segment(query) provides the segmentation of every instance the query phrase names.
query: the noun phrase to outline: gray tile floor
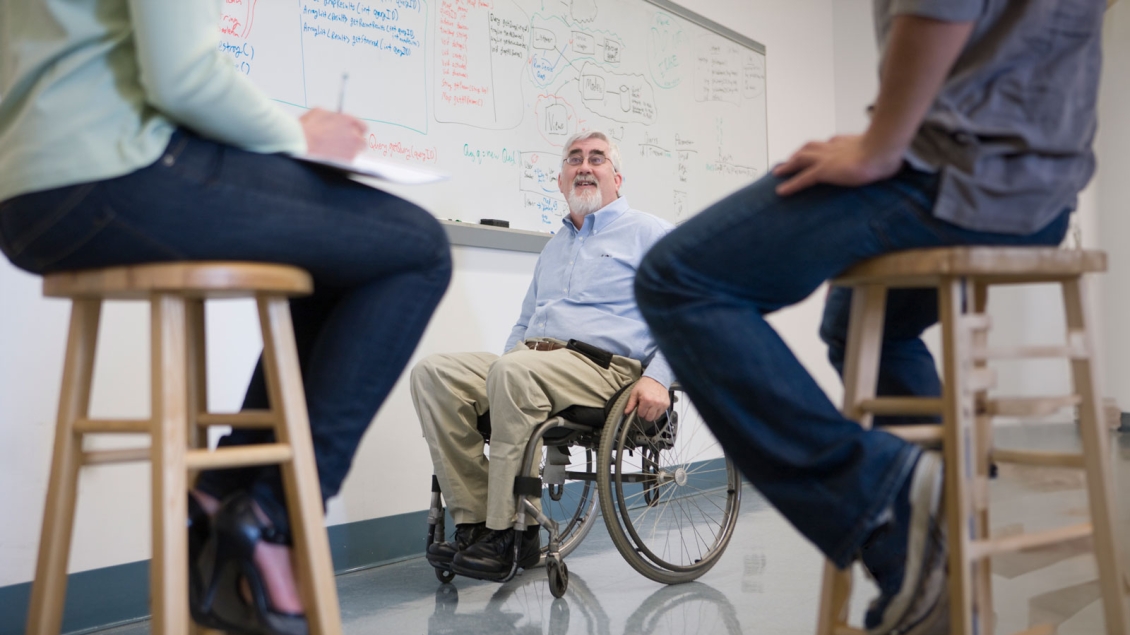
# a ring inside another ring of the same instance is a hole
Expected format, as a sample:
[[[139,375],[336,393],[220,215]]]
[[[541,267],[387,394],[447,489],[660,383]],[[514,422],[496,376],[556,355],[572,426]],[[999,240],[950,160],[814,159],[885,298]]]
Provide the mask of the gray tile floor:
[[[440,635],[509,634],[521,635],[612,634],[654,634],[658,635],[754,633],[772,635],[810,635],[814,630],[822,558],[748,486],[743,496],[741,515],[731,545],[718,565],[696,582],[671,587],[651,582],[630,568],[615,549],[603,525],[597,526],[568,560],[571,587],[559,601],[551,596],[543,569],[529,570],[505,586],[457,578],[453,585],[440,585],[423,558],[342,575],[338,579],[345,635],[392,633]],[[1094,561],[1086,540],[1059,548],[994,558],[994,593],[999,633],[1010,633],[1041,622],[1053,622],[1059,635],[1094,635],[1103,632]],[[991,486],[994,532],[1005,533],[1079,522],[1087,510],[1082,478],[1069,470],[1006,467]],[[1067,450],[1078,445],[1072,425],[1002,429],[996,439],[1000,446]],[[1119,533],[1124,554],[1130,551],[1130,433],[1112,437],[1119,488]],[[853,614],[857,620],[874,589],[864,580],[853,597]],[[106,635],[141,635],[149,631],[145,622],[102,632]]]

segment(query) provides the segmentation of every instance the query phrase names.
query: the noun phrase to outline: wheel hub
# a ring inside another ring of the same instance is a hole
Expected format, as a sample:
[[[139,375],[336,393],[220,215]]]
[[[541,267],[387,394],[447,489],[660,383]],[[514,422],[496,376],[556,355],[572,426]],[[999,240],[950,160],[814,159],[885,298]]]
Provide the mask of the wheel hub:
[[[674,475],[674,480],[678,486],[686,486],[688,479],[688,473],[684,467],[680,467],[675,470]]]

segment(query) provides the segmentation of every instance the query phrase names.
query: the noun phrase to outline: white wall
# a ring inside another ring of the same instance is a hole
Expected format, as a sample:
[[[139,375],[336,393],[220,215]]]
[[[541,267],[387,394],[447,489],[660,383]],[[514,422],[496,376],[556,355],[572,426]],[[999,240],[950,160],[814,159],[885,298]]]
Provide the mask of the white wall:
[[[1126,247],[1130,236],[1130,179],[1125,178],[1130,172],[1130,118],[1126,109],[1130,101],[1130,75],[1127,71],[1130,60],[1130,2],[1122,1],[1108,9],[1104,27],[1105,54],[1099,108],[1100,116],[1097,148],[1100,174],[1097,196],[1101,229],[1097,244],[1109,253],[1109,271],[1102,281],[1102,315],[1105,325],[1105,370],[1107,382],[1106,394],[1116,399],[1124,412],[1130,409],[1130,331],[1125,327],[1130,321],[1130,255]]]
[[[32,578],[61,370],[67,309],[65,303],[41,299],[38,279],[18,271],[0,262],[0,500],[5,520],[0,526],[0,586],[26,581]],[[833,61],[833,13],[842,14],[841,0],[763,0],[737,3],[730,0],[685,0],[684,5],[768,46],[768,102],[770,162],[780,161],[807,140],[830,136],[837,130],[837,89]],[[330,503],[329,523],[348,522],[426,508],[431,469],[403,380],[394,390],[364,440],[342,494]],[[456,247],[454,281],[417,351],[417,358],[432,352],[475,349],[500,350],[515,316],[534,264],[534,255]],[[87,468],[81,482],[76,536],[70,570],[78,571],[148,558],[148,479],[145,465]],[[147,368],[148,363],[147,312],[143,306],[116,305],[106,310],[92,408],[93,416],[142,417],[148,413]],[[235,410],[257,351],[258,339],[252,310],[246,303],[230,302],[209,310],[211,409]],[[816,336],[822,295],[820,290],[805,302],[771,318],[820,383],[838,399],[839,383]]]

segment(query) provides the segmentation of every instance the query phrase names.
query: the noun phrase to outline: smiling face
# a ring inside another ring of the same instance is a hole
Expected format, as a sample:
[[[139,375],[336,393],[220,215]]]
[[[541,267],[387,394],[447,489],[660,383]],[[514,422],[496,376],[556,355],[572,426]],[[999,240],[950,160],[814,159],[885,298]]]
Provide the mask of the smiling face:
[[[576,157],[584,159],[579,165],[572,165],[566,160],[563,164],[558,179],[560,191],[565,195],[575,225],[579,227],[585,216],[600,209],[616,200],[623,177],[615,170],[609,157],[609,144],[601,138],[592,137],[572,143],[566,157]],[[602,158],[604,163],[594,166],[591,162],[595,156],[598,163]]]

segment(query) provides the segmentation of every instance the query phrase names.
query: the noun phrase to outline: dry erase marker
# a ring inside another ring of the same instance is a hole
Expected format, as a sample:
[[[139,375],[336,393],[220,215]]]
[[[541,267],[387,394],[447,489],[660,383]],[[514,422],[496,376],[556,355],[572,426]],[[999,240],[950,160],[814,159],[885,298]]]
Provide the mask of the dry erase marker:
[[[348,73],[343,73],[341,81],[337,111],[339,113],[343,111],[344,102],[346,86],[348,77]]]

